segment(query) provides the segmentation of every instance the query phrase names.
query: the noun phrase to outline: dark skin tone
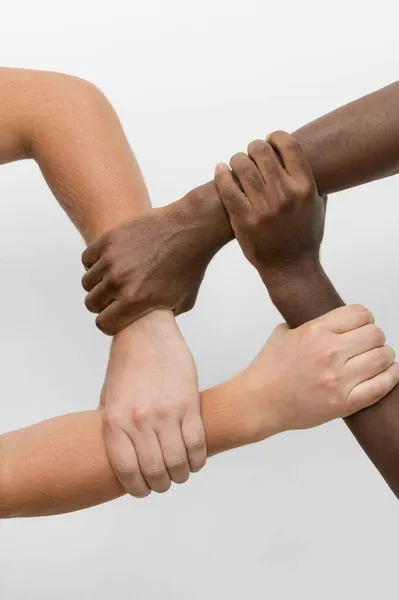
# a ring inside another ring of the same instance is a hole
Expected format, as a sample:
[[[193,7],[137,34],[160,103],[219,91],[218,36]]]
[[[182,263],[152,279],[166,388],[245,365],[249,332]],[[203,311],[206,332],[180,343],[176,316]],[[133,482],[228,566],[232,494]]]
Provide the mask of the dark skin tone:
[[[310,320],[344,304],[323,270],[319,260],[319,250],[324,228],[325,198],[320,197],[306,155],[294,138],[283,132],[276,132],[269,137],[267,142],[258,140],[248,145],[248,155],[242,153],[234,156],[230,162],[236,181],[227,166],[222,164],[216,169],[215,180],[220,197],[228,213],[234,233],[246,257],[257,269],[269,292],[271,299],[290,327],[297,327]],[[399,442],[396,425],[399,419],[399,389],[397,385],[381,402],[345,418],[346,423],[396,495],[399,490],[399,472],[398,468]]]
[[[144,314],[158,307],[173,308],[177,314],[192,307],[208,263],[217,251],[234,237],[228,215],[219,197],[214,180],[190,192],[182,199],[170,205],[153,211],[106,234],[84,252],[82,261],[88,270],[82,283],[89,293],[86,300],[89,310],[100,313],[96,323],[105,333],[112,334]],[[399,120],[396,115],[399,102],[399,83],[395,83],[338,109],[300,129],[293,134],[308,158],[319,193],[324,195],[395,174],[399,169]],[[399,495],[399,391],[396,387],[382,402],[347,419],[348,426],[398,498]],[[300,269],[268,284],[271,297],[289,324],[293,327],[344,304],[318,262],[301,263]],[[276,227],[276,241],[282,230]]]
[[[87,307],[93,312],[98,313],[97,326],[110,336],[144,314],[158,308],[169,308],[179,314],[193,307],[203,277],[210,260],[234,235],[213,180],[195,189],[179,200],[167,206],[155,209],[106,233],[87,248],[83,255],[83,262],[88,271],[83,278],[83,286],[89,293],[86,300]],[[293,135],[300,143],[310,162],[319,191],[323,194],[329,194],[397,173],[399,169],[399,120],[396,115],[399,104],[399,82],[389,86],[344,106],[296,131]]]

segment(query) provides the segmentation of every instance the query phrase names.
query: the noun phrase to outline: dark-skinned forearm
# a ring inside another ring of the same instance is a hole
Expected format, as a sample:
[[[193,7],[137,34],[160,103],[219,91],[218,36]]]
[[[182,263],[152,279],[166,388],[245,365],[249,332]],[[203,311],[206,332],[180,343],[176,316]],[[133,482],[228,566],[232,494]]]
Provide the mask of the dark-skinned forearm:
[[[346,423],[362,447],[379,471],[395,494],[399,499],[399,387],[397,386],[380,402],[345,419]],[[290,327],[296,327],[344,304],[342,300],[320,266],[314,266],[310,265],[286,276],[268,278],[266,274],[263,279],[268,288],[272,300]]]

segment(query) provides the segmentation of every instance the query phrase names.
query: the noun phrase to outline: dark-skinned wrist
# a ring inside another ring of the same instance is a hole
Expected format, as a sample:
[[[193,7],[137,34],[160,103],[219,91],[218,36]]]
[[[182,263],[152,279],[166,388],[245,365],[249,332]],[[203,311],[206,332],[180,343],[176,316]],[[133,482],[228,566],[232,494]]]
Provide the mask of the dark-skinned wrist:
[[[211,181],[194,189],[181,199],[175,203],[176,207],[181,213],[182,222],[185,227],[191,228],[198,234],[199,246],[199,251],[211,256],[215,254],[225,245],[235,238],[228,215],[219,197],[215,184]]]
[[[268,290],[272,301],[290,327],[297,327],[330,311],[344,305],[342,300],[324,271],[317,257],[307,257],[294,264],[286,265],[282,268],[264,268],[260,270],[260,274]]]

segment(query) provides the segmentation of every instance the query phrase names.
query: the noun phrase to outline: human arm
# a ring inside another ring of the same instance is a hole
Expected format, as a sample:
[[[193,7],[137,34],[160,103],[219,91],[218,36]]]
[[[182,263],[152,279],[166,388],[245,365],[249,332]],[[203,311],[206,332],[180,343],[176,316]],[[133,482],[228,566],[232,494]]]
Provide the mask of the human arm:
[[[257,141],[248,146],[248,156],[244,154],[235,155],[230,163],[243,188],[245,194],[238,188],[226,166],[221,165],[216,174],[218,188],[243,252],[258,271],[268,289],[271,299],[291,327],[297,327],[307,321],[342,305],[342,300],[324,272],[319,261],[319,249],[324,229],[324,201],[319,195],[307,158],[295,139],[282,132],[277,132],[269,137],[269,142]],[[399,437],[397,433],[399,425],[399,388],[395,387],[385,398],[375,405],[350,416],[345,420],[348,426],[395,494],[399,498]],[[275,150],[281,156],[283,165],[277,160]]]
[[[382,333],[373,323],[373,316],[364,307],[350,306],[331,313],[291,332],[284,324],[276,329],[254,361],[242,372],[229,381],[206,391],[201,394],[202,415],[206,430],[208,456],[243,445],[260,441],[285,430],[313,427],[378,401],[399,379],[399,370],[392,365],[393,353],[389,347],[379,348],[378,336]],[[29,427],[0,436],[0,517],[5,518],[50,515],[82,509],[120,497],[124,492],[109,463],[103,437],[103,412],[99,410],[60,416]],[[379,350],[381,362],[376,372],[372,360],[358,364],[359,354],[363,349],[371,359],[375,350]]]
[[[56,73],[0,68],[0,163],[31,158],[36,161],[54,195],[87,242],[91,242],[106,231],[151,209],[148,193],[138,166],[115,111],[104,95],[93,85],[78,78]],[[148,492],[149,486],[161,491],[170,485],[170,478],[182,480],[188,477],[190,469],[198,470],[206,459],[205,436],[201,419],[198,388],[194,363],[170,311],[155,311],[116,335],[113,340],[108,371],[102,396],[106,426],[109,419],[113,422],[112,430],[106,427],[106,444],[112,464],[129,492]],[[181,462],[179,466],[161,461],[163,446],[148,447],[148,436],[133,435],[136,448],[131,441],[121,450],[126,430],[131,431],[131,417],[133,410],[145,410],[155,412],[160,408],[170,417],[160,428],[167,451]],[[147,361],[140,368],[140,388],[147,374],[145,404],[137,392],[138,383],[132,365],[146,351]],[[148,455],[156,452],[160,476],[154,481],[150,473],[145,481],[140,473],[146,474]],[[165,376],[161,361],[172,344],[175,349],[174,358],[167,363],[172,377],[167,388],[163,385]],[[132,466],[129,474],[119,472],[119,457],[124,458],[127,452]],[[119,383],[117,393],[112,383],[117,377]],[[157,403],[162,396],[163,404],[159,407]],[[148,233],[144,234],[144,249]]]
[[[88,267],[92,267],[82,280],[93,311],[100,313],[97,319],[98,326],[107,333],[113,333],[153,307],[163,303],[178,313],[192,307],[208,263],[219,249],[234,237],[229,221],[219,197],[213,180],[190,192],[180,200],[124,225],[108,233],[85,251],[84,260]],[[327,194],[397,173],[399,166],[399,83],[397,82],[344,106],[304,126],[293,134],[307,155],[320,193]],[[102,312],[104,296],[98,285],[102,280],[105,291],[110,280],[118,298],[119,315],[111,309]],[[150,245],[143,250],[142,240],[145,231],[149,231]],[[183,307],[183,299],[188,301]]]

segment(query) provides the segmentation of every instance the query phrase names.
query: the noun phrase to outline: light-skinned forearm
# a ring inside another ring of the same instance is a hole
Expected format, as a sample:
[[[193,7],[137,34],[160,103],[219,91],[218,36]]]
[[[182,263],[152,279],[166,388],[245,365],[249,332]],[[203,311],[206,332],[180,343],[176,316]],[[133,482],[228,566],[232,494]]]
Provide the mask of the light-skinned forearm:
[[[124,494],[108,462],[102,435],[102,412],[98,410],[60,416],[17,431],[0,436],[0,518],[41,516],[75,511],[114,499]],[[242,393],[233,380],[202,393],[202,412],[207,436],[208,456],[267,437],[267,432],[259,433],[257,419],[251,417]]]
[[[55,73],[17,69],[0,68],[0,164],[28,158],[35,158],[51,190],[87,242],[91,242],[106,231],[150,208],[150,200],[138,166],[114,109],[101,92],[88,82],[69,76]]]

